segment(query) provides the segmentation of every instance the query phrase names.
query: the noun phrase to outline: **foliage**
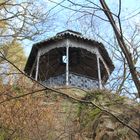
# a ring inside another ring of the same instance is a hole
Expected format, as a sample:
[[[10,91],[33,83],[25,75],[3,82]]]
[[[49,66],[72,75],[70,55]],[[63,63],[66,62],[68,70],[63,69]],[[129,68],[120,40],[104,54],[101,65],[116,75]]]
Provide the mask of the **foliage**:
[[[47,140],[48,135],[44,133],[51,127],[52,123],[52,119],[51,119],[53,115],[51,109],[50,111],[49,107],[43,105],[44,100],[44,96],[40,91],[39,95],[40,94],[39,96],[35,95],[29,95],[23,98],[16,99],[16,98],[10,101],[8,99],[12,98],[10,97],[15,97],[19,95],[23,95],[28,92],[33,92],[33,89],[31,89],[35,86],[30,82],[30,86],[31,84],[33,85],[27,88],[26,89],[27,83],[23,83],[23,81],[20,81],[17,86],[13,88],[13,86],[9,85],[3,86],[3,89],[1,89],[1,97],[0,102],[4,100],[5,100],[5,103],[1,103],[0,106],[0,119],[1,129],[0,134],[1,138],[5,139],[9,139],[13,140],[18,139],[16,140],[25,139],[25,140],[32,139],[38,139],[41,137],[45,139],[46,138]],[[37,88],[33,88],[36,89],[37,91]]]
[[[84,137],[97,140],[100,139],[104,139],[107,134],[107,139],[130,139],[136,138],[134,139],[139,139],[137,136],[133,135],[132,131],[117,122],[118,121],[111,116],[98,108],[85,104],[79,104],[78,119],[79,117],[79,126],[80,134]],[[109,91],[101,90],[94,90],[96,91],[92,91],[86,95],[84,99],[88,101],[93,101],[97,104],[101,106],[105,109],[115,114],[121,119],[125,122],[130,124],[138,129],[139,127],[139,123],[135,121],[139,119],[139,104],[125,97],[122,97],[115,94],[109,93]],[[134,115],[134,118],[130,117]]]
[[[23,48],[20,43],[16,42],[9,43],[7,41],[6,44],[1,47],[0,50],[2,53],[3,51],[3,54],[8,60],[16,65],[19,69],[23,69],[25,65],[26,59]],[[13,68],[8,68],[11,69]]]
[[[80,124],[82,128],[88,127],[90,127],[88,126],[93,124],[91,122],[95,120],[93,119],[96,119],[101,112],[102,111],[97,108],[87,107],[89,106],[83,105],[81,104],[79,107],[79,111],[78,115],[80,122]]]

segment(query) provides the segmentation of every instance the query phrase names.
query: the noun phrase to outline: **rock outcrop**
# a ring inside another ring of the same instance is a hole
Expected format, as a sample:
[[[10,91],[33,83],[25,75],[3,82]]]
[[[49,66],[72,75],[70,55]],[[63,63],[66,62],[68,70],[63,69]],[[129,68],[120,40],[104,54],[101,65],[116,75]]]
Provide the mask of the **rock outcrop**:
[[[47,92],[47,97],[45,101],[45,106],[52,106],[52,109],[55,113],[54,112],[55,116],[54,115],[55,121],[54,126],[52,126],[54,130],[51,135],[52,135],[51,140],[55,139],[70,140],[138,140],[140,139],[136,133],[134,132],[129,128],[123,124],[119,122],[113,116],[109,114],[104,111],[103,110],[107,110],[121,120],[126,124],[130,126],[140,133],[140,104],[136,103],[136,102],[125,97],[119,96],[117,95],[104,90],[102,91],[98,90],[94,91],[87,91],[87,92],[79,89],[71,88],[73,89],[69,89],[65,88],[67,89],[58,89],[68,95],[75,97],[73,98],[81,99],[86,101],[90,101],[95,103],[103,109],[102,111],[98,108],[90,104],[78,102],[77,101],[70,98],[64,97],[66,96],[60,96],[59,94],[51,92]],[[52,105],[57,104],[57,108],[56,108]]]

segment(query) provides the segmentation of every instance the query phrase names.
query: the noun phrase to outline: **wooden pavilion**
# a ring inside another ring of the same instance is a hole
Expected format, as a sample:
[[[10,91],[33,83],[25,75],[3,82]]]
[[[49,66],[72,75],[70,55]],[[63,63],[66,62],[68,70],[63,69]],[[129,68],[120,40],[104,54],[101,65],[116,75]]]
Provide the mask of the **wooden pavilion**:
[[[102,88],[102,87],[105,83],[114,69],[114,66],[103,44],[88,38],[84,37],[81,33],[70,30],[67,30],[56,34],[56,36],[52,37],[40,42],[33,45],[32,49],[25,67],[25,72],[29,75],[42,83],[47,86],[53,87],[64,86],[64,85],[68,86],[77,87],[85,89]]]

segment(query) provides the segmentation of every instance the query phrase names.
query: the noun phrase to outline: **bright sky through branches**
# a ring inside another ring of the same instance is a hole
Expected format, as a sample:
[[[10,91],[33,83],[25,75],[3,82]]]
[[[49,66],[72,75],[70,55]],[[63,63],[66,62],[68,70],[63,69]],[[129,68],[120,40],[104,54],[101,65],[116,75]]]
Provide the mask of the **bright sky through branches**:
[[[47,3],[48,7],[47,6],[46,10],[50,10],[50,13],[54,13],[55,19],[53,22],[55,22],[55,31],[51,32],[49,36],[55,35],[55,33],[56,33],[69,28],[75,30],[75,29],[79,29],[81,25],[80,26],[80,21],[77,20],[71,24],[67,24],[68,19],[72,16],[74,17],[73,11],[60,6],[56,6],[58,2],[59,3],[62,2],[61,4],[65,6],[69,6],[70,3],[66,2],[68,1],[66,0],[63,2],[62,1],[64,0],[42,0]],[[139,0],[122,0],[121,16],[123,20],[128,19],[126,18],[131,18],[130,22],[137,24],[139,24],[140,22],[140,14],[138,14],[140,11],[140,7]],[[115,7],[118,7],[118,1],[114,1],[106,0],[106,1],[110,8],[114,13],[117,13],[118,11],[119,10]],[[33,42],[30,43],[26,41],[25,43],[26,43],[25,51],[27,56],[28,56]],[[98,4],[99,4],[99,1],[97,0],[93,0]],[[80,1],[82,0],[79,0],[80,3],[82,3],[87,0]],[[79,2],[77,1],[76,1],[77,4]],[[102,22],[101,25],[99,26],[102,26]],[[137,14],[136,16],[134,15]],[[104,28],[103,31],[104,33]],[[47,38],[48,34],[46,37]]]

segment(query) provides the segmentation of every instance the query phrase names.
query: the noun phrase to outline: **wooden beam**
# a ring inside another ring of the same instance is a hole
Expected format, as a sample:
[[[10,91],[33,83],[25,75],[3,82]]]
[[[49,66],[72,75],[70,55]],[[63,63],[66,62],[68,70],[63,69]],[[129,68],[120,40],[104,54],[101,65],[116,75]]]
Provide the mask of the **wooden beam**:
[[[36,72],[35,79],[37,82],[38,78],[39,68],[39,63],[40,55],[40,51],[38,51],[37,56],[36,60],[37,58],[36,66]]]
[[[30,77],[32,77],[33,71],[34,70],[37,59],[36,58],[31,69],[30,73]]]
[[[96,54],[97,60],[97,64],[98,70],[97,68],[98,73],[98,77],[99,89],[102,89],[102,85],[101,72],[100,65],[99,56],[100,55]]]
[[[110,75],[110,71],[106,63],[101,55],[99,53],[99,57],[102,62],[103,63],[108,75],[109,78]]]
[[[66,49],[66,60],[67,58],[66,63],[66,86],[70,85],[69,84],[69,43],[67,38]]]

